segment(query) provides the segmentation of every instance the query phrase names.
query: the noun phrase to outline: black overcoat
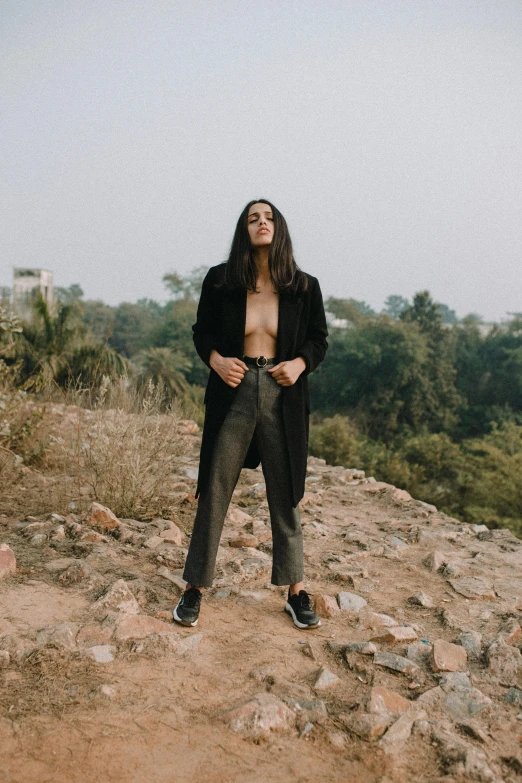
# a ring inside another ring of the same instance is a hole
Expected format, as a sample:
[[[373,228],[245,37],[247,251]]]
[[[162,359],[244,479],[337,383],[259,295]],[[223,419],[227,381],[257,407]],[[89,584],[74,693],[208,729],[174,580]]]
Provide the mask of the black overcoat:
[[[328,346],[326,339],[328,332],[320,287],[317,278],[307,274],[308,288],[306,292],[296,295],[285,293],[279,295],[278,328],[275,360],[279,362],[302,356],[306,363],[306,368],[293,386],[282,387],[282,407],[285,435],[290,459],[293,499],[295,507],[303,497],[305,484],[308,444],[310,402],[307,375],[315,369],[323,359]],[[210,268],[203,283],[197,314],[197,321],[192,327],[195,347],[201,359],[210,367],[209,359],[211,351],[215,348],[222,356],[243,359],[247,293],[244,289],[231,290],[219,285],[224,276],[225,262]],[[224,382],[216,372],[211,369],[205,394],[206,409],[201,447],[198,483],[195,497],[205,490],[208,483],[213,448],[221,426],[239,387],[233,388]],[[242,467],[255,468],[261,463],[254,437]]]

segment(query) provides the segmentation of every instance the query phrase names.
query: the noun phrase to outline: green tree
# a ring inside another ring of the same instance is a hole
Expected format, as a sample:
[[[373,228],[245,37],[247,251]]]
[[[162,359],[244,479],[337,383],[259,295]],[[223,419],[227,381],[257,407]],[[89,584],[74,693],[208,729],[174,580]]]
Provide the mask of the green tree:
[[[411,306],[409,300],[402,296],[398,295],[389,295],[385,302],[384,313],[389,316],[393,320],[398,320],[401,314]]]

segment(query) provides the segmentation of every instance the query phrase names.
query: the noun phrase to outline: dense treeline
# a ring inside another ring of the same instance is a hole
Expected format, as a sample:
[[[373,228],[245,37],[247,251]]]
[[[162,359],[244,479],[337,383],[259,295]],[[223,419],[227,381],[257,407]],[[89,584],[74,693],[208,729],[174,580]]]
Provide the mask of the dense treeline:
[[[390,296],[382,313],[375,313],[365,302],[331,297],[324,303],[332,318],[327,359],[310,378],[313,410],[310,451],[334,463],[360,467],[461,518],[494,526],[507,526],[522,535],[522,314],[515,315],[506,323],[486,328],[475,315],[459,320],[449,307],[433,302],[428,292],[419,292],[411,302],[400,296]],[[104,375],[127,375],[139,386],[152,381],[163,388],[166,405],[175,398],[202,420],[202,388],[208,376],[193,347],[191,329],[196,317],[197,300],[205,268],[201,267],[184,277],[173,273],[163,278],[171,298],[163,306],[150,299],[111,307],[100,301],[85,301],[79,285],[57,290],[59,304],[52,313],[40,299],[35,302],[33,317],[3,350],[4,364],[11,367],[20,386],[37,390],[45,378],[63,389],[72,383],[95,387]]]

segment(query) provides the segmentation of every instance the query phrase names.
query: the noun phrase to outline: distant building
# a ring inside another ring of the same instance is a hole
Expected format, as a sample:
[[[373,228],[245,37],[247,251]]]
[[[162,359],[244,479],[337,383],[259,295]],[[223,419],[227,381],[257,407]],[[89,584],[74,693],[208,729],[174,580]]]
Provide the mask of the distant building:
[[[53,273],[49,270],[34,268],[25,268],[15,267],[13,270],[13,309],[20,318],[26,319],[31,316],[31,310],[32,304],[39,291],[50,308],[52,307],[54,302]]]
[[[328,325],[334,328],[347,328],[353,324],[347,319],[338,318],[332,313],[326,310],[325,314],[326,320]]]

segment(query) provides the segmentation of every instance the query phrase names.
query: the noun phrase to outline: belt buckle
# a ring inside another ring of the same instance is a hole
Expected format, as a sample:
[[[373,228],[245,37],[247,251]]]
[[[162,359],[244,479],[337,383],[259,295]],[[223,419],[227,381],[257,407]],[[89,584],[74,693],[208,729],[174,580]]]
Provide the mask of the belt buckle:
[[[256,357],[256,363],[257,367],[265,367],[267,363],[267,359],[263,356],[258,356],[260,357]]]

